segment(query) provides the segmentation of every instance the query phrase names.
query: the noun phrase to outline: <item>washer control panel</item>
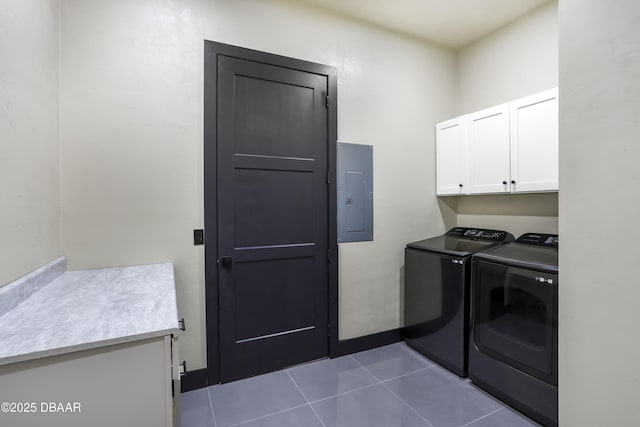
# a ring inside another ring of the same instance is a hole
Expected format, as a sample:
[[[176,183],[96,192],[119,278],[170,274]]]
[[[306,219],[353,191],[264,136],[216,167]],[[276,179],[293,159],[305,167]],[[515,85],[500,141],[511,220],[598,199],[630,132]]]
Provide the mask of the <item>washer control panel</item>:
[[[509,234],[505,231],[484,229],[480,229],[460,227],[456,227],[448,231],[445,235],[459,237],[472,240],[504,241]]]

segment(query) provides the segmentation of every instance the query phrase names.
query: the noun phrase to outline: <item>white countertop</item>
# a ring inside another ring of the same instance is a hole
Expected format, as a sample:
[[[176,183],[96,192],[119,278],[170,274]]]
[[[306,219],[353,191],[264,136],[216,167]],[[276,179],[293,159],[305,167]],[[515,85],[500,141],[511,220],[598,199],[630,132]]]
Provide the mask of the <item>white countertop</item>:
[[[43,357],[176,333],[179,329],[173,268],[172,263],[141,266],[64,272],[0,317],[0,365]]]

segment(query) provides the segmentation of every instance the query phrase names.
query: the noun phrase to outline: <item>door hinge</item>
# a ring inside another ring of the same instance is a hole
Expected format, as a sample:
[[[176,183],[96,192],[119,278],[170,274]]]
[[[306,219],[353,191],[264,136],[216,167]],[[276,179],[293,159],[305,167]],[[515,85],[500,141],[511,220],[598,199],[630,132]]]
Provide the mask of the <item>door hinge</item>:
[[[328,108],[329,108],[329,96],[327,95],[325,99],[325,107]]]
[[[331,183],[330,178],[330,172],[327,172],[327,184],[330,184]]]
[[[327,262],[330,262],[331,258],[331,252],[330,250],[331,249],[327,250]]]

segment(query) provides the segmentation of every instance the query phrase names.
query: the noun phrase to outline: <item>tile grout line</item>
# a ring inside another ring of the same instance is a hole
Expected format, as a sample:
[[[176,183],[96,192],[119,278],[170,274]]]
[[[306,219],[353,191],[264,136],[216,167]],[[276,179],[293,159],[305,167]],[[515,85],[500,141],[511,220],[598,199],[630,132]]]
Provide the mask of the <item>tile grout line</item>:
[[[501,407],[496,410],[489,413],[485,415],[473,420],[468,423],[464,424],[462,427],[470,426],[472,424],[491,415],[496,413],[505,409],[505,407]]]
[[[360,391],[377,385],[380,384],[379,382],[375,383],[355,389],[339,393],[338,394],[319,399],[309,402],[311,404],[320,402],[348,394],[358,391]]]
[[[379,381],[379,383],[383,385],[386,389],[399,399],[403,404],[413,412],[421,419],[426,422],[429,426],[434,427],[430,422],[419,413],[392,390],[384,383],[386,382]],[[354,358],[354,359],[359,365],[373,376],[373,375],[369,370],[368,368],[367,368]]]
[[[288,408],[273,413],[262,415],[262,416],[236,423],[229,426],[230,427],[240,426],[248,423],[275,415],[279,414],[306,406],[309,403],[304,403],[306,404],[303,404]]]
[[[380,383],[382,383],[371,371],[356,359],[352,356],[351,356],[356,363],[372,376]]]
[[[210,391],[210,387],[207,387],[207,393],[210,405],[211,412],[213,419],[214,423],[214,427],[217,427],[217,423],[213,407],[213,405]]]
[[[361,367],[370,375],[379,383],[383,382],[378,378],[367,368],[354,357],[352,356],[354,355],[350,354],[349,357],[351,357],[356,363],[358,365]]]
[[[429,426],[433,427],[435,426],[431,423],[411,406],[392,390],[391,389],[387,384],[383,383],[381,384],[395,396],[405,405],[421,419],[425,421]]]
[[[312,410],[323,427],[327,427],[326,426],[323,421],[319,416],[315,409],[309,402],[309,406]]]
[[[382,383],[388,382],[394,380],[408,376],[417,373],[433,368],[436,365],[431,365],[405,374],[399,375],[399,376],[379,381]]]
[[[298,385],[293,378],[290,373],[288,369],[286,369],[284,370],[293,383],[296,388],[301,394],[307,403],[308,405],[309,401],[305,394]]]
[[[310,403],[308,399],[296,382],[293,378],[288,369],[285,369],[285,371],[294,384],[301,394],[317,418],[320,422],[323,427],[327,427],[326,426],[313,407]]]

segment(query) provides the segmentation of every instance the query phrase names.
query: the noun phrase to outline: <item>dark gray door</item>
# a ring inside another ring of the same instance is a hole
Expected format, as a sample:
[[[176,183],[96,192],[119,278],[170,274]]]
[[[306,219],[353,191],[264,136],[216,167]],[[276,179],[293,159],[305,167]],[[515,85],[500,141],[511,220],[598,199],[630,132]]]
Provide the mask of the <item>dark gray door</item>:
[[[218,266],[221,382],[225,382],[266,372],[328,355],[328,262],[327,110],[326,106],[327,76],[222,55],[217,58],[218,128],[217,185],[218,207]]]

